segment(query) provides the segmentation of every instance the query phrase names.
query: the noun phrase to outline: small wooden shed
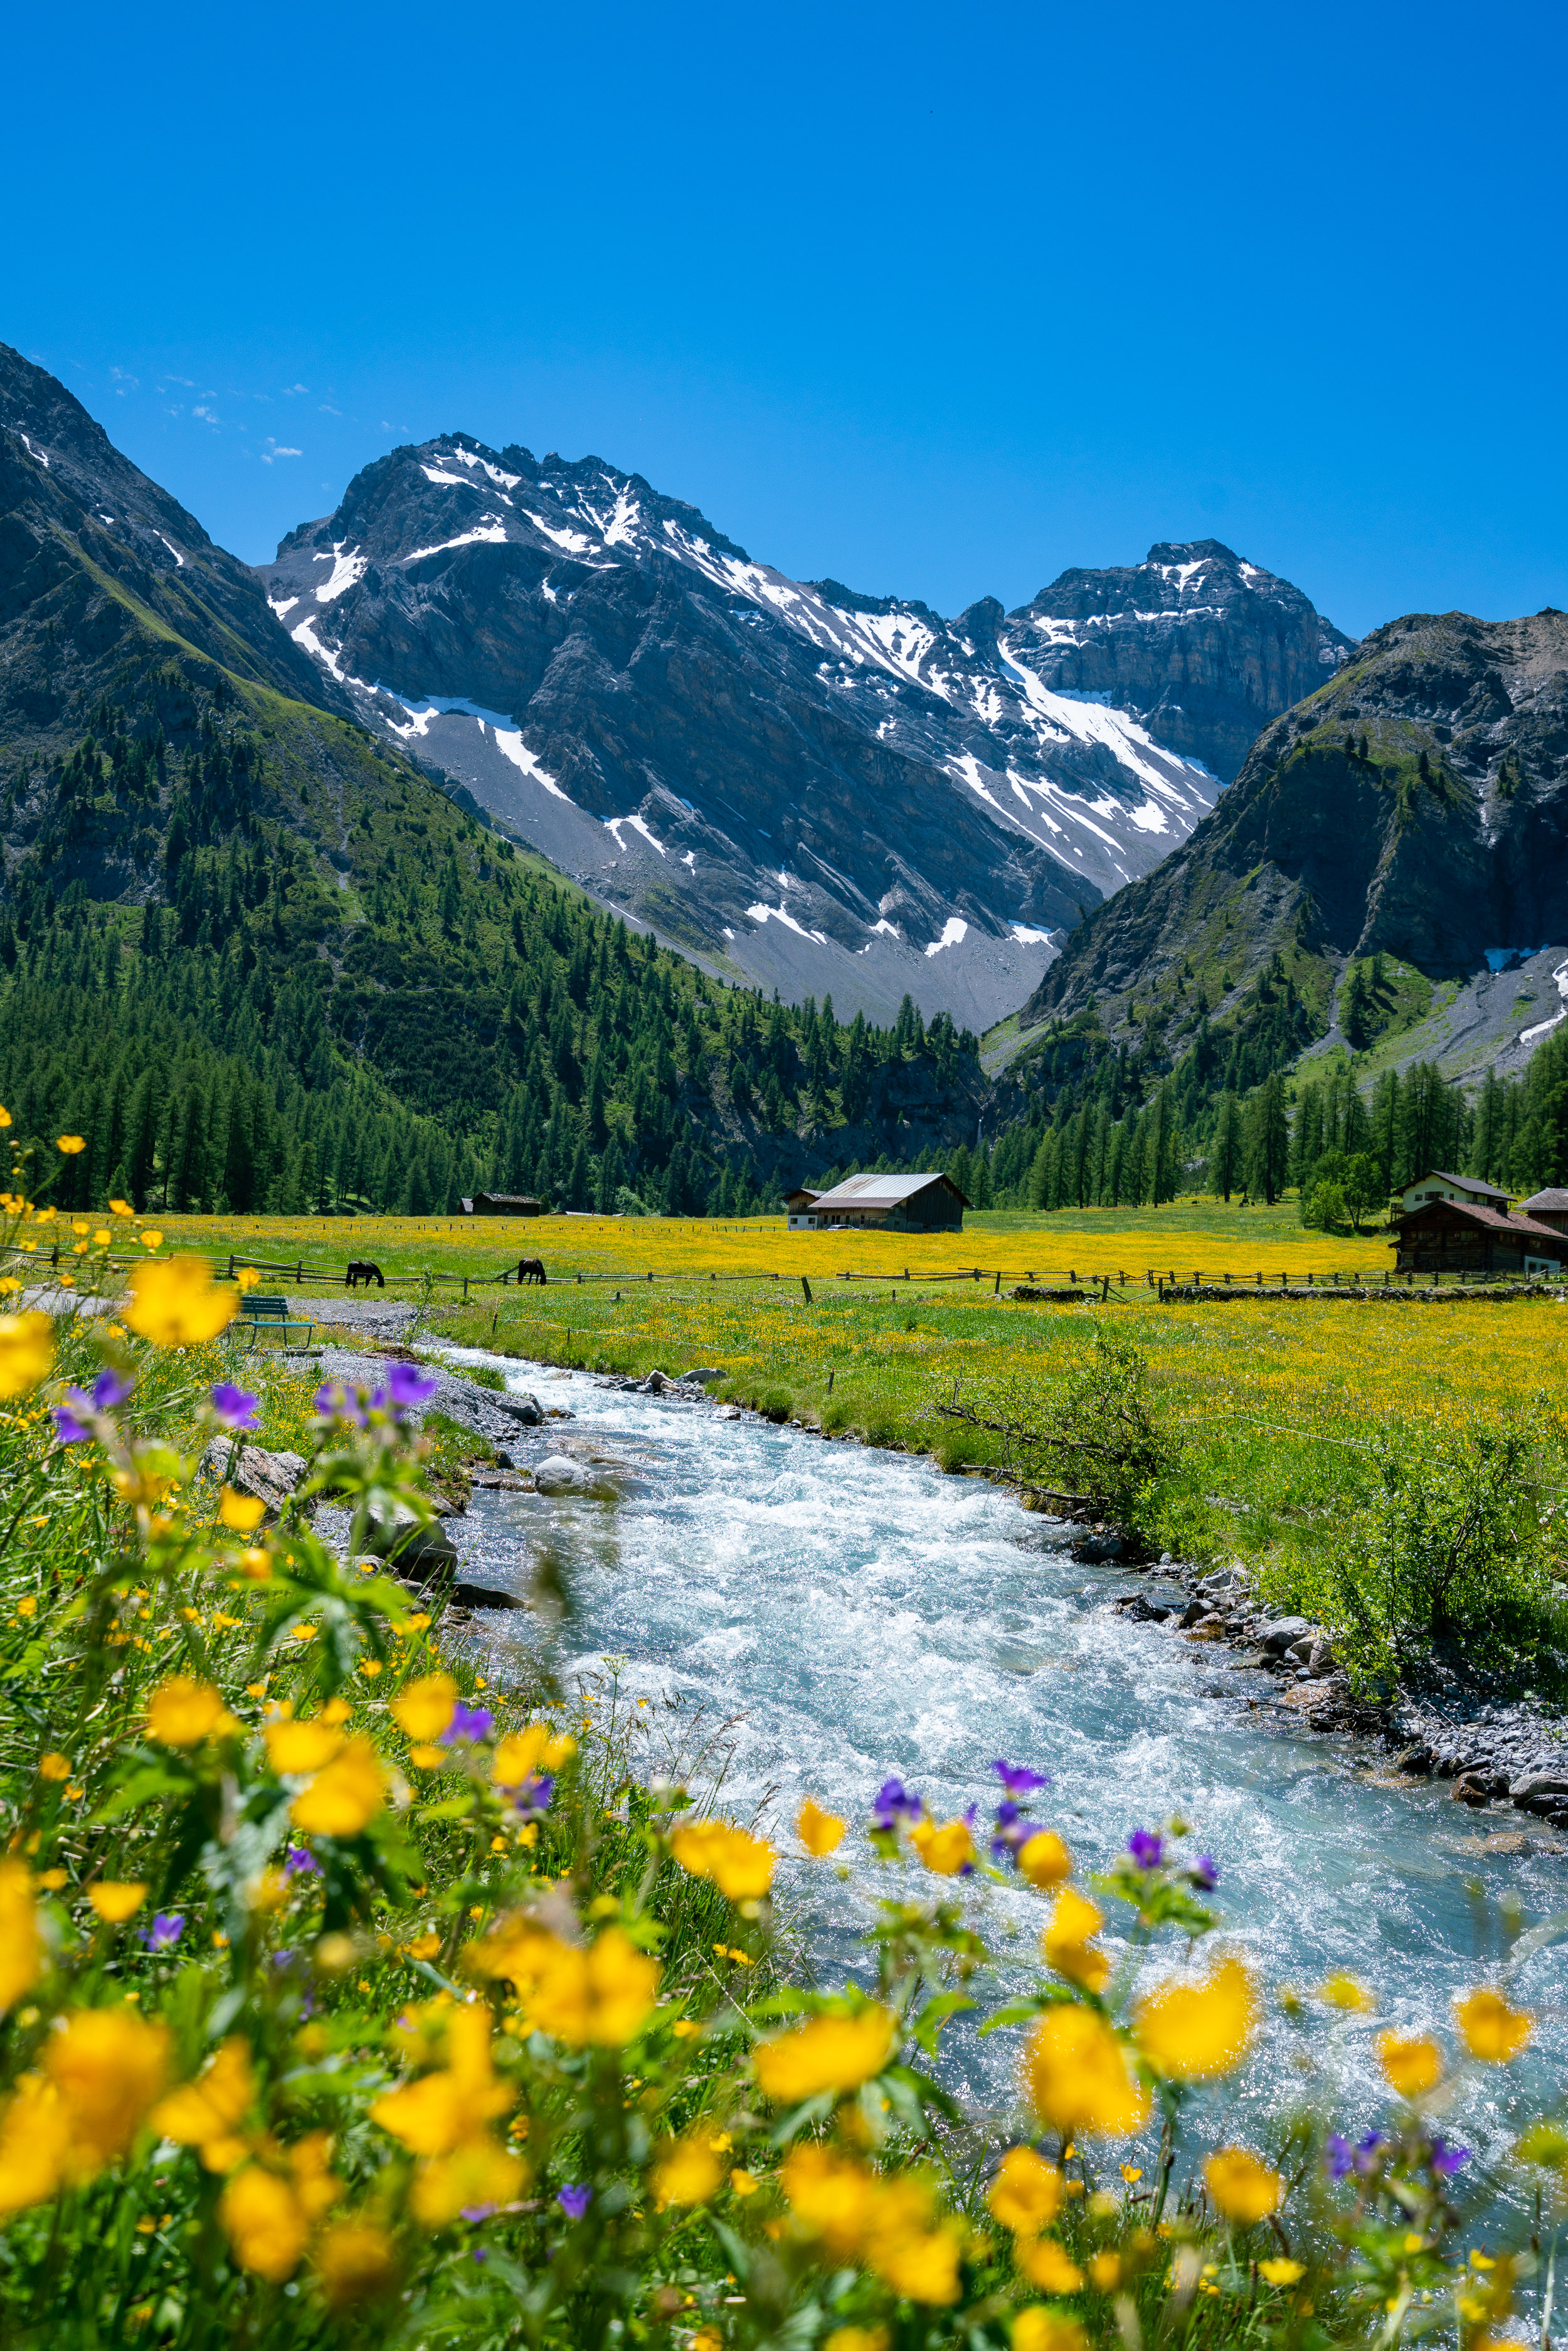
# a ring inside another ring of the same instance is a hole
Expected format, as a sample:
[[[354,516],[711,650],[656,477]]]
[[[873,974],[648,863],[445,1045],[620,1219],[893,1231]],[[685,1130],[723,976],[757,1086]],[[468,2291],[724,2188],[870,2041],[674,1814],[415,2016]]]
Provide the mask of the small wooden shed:
[[[544,1213],[543,1202],[531,1196],[506,1196],[481,1192],[463,1200],[463,1210],[465,1215],[518,1217],[538,1217]]]

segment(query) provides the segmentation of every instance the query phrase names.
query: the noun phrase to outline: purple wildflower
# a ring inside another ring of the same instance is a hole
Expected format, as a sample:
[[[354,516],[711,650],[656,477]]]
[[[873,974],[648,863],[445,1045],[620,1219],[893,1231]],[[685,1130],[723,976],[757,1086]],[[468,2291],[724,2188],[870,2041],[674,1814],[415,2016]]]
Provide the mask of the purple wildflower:
[[[1348,2141],[1341,2133],[1330,2134],[1325,2144],[1325,2167],[1331,2178],[1337,2180],[1346,2178],[1353,2168],[1354,2158]]]
[[[68,1389],[68,1403],[52,1409],[60,1444],[68,1444],[90,1440],[95,1431],[78,1416],[93,1411],[92,1400],[78,1386]]]
[[[319,1868],[319,1863],[308,1849],[298,1846],[290,1846],[287,1852],[285,1863],[286,1873],[291,1876],[316,1873]]]
[[[150,1928],[141,1936],[144,1946],[150,1952],[158,1953],[173,1948],[181,1938],[185,1922],[183,1915],[157,1913]]]
[[[545,1813],[553,1799],[554,1775],[531,1775],[515,1791],[511,1800],[515,1810],[524,1818]]]
[[[1013,1765],[999,1758],[994,1761],[991,1767],[1000,1780],[1009,1798],[1017,1798],[1050,1786],[1051,1782],[1050,1775],[1037,1772],[1027,1767]]]
[[[394,1414],[424,1403],[435,1393],[438,1382],[434,1375],[424,1374],[414,1365],[395,1362],[388,1362],[386,1390]]]
[[[1126,1851],[1139,1869],[1151,1869],[1159,1866],[1163,1856],[1163,1840],[1157,1833],[1138,1828],[1127,1839]]]
[[[224,1426],[232,1430],[253,1430],[258,1426],[258,1398],[232,1383],[216,1384],[211,1390],[211,1400],[217,1417]]]
[[[1204,1855],[1199,1856],[1187,1873],[1191,1883],[1200,1890],[1210,1891],[1218,1885],[1218,1865],[1211,1856]]]
[[[924,1806],[917,1792],[906,1790],[902,1781],[891,1776],[879,1791],[874,1803],[872,1826],[877,1830],[885,1832],[894,1829],[901,1814],[912,1821],[920,1817]]]
[[[1452,2178],[1469,2160],[1470,2152],[1467,2147],[1450,2146],[1440,2137],[1435,2137],[1432,2142],[1431,2161],[1433,2169],[1443,2179]]]
[[[100,1411],[111,1411],[127,1399],[134,1385],[134,1378],[110,1366],[99,1374],[94,1384],[91,1400],[95,1408]]]
[[[1385,2135],[1375,2130],[1366,2134],[1358,2144],[1354,2159],[1355,2170],[1368,2177],[1379,2168],[1379,2152],[1387,2143]]]
[[[558,2190],[557,2200],[569,2219],[576,2222],[584,2217],[591,2199],[591,2189],[585,2185],[568,2185]]]
[[[494,1718],[492,1710],[483,1708],[469,1708],[457,1701],[448,1728],[441,1734],[442,1744],[452,1744],[460,1741],[476,1741],[488,1736],[493,1727]]]
[[[343,1420],[361,1428],[365,1424],[366,1416],[363,1401],[359,1392],[349,1389],[342,1382],[326,1382],[319,1388],[313,1400],[314,1412],[322,1418]]]
[[[494,2202],[480,2202],[460,2208],[460,2218],[467,2223],[476,2224],[493,2216],[497,2208]]]

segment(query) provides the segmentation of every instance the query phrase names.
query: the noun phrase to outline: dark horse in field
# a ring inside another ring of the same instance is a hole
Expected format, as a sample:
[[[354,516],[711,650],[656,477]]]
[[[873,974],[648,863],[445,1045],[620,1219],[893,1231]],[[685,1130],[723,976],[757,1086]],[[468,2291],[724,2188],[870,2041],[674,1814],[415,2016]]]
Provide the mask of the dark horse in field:
[[[349,1261],[345,1277],[345,1288],[355,1289],[362,1282],[368,1287],[372,1283],[384,1289],[385,1285],[384,1277],[379,1266],[371,1261]]]
[[[519,1260],[516,1278],[519,1284],[529,1283],[547,1284],[547,1274],[542,1261],[538,1259],[524,1258]]]

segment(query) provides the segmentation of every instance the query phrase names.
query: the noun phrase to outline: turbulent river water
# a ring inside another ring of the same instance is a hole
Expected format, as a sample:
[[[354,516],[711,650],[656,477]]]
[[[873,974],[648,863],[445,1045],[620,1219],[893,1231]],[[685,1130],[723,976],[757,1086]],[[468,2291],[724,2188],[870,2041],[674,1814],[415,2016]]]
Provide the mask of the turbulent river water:
[[[533,1553],[548,1541],[566,1564],[574,1602],[567,1672],[624,1657],[622,1688],[652,1700],[673,1694],[734,1725],[724,1807],[745,1819],[762,1802],[783,1852],[798,1850],[788,1827],[805,1792],[860,1823],[890,1772],[905,1778],[940,1818],[996,1802],[992,1759],[1002,1755],[1053,1775],[1036,1810],[1065,1836],[1084,1872],[1102,1866],[1132,1830],[1181,1813],[1218,1865],[1227,1931],[1270,1985],[1311,1990],[1333,1968],[1350,1966],[1378,1995],[1377,2019],[1314,2023],[1307,2039],[1323,2064],[1340,2126],[1360,2127],[1381,2103],[1370,2042],[1378,2025],[1448,2027],[1450,1999],[1482,1975],[1500,1903],[1516,1899],[1531,1926],[1568,1902],[1568,1865],[1545,1854],[1500,1859],[1474,1852],[1476,1823],[1440,1785],[1393,1784],[1383,1751],[1281,1730],[1254,1701],[1268,1679],[1110,1610],[1128,1577],[1073,1562],[1068,1528],[1030,1514],[987,1482],[942,1476],[930,1463],[599,1386],[591,1379],[453,1350],[454,1364],[487,1362],[576,1417],[561,1434],[595,1442],[639,1469],[618,1503],[478,1493],[463,1539],[471,1576],[526,1593]],[[894,1890],[856,1832],[840,1851],[852,1867],[847,1886],[826,1863],[786,1862],[780,1882],[824,1982],[864,1968],[857,1940],[878,1894]],[[1530,2064],[1465,2085],[1449,2122],[1480,2152],[1504,2133],[1516,2099],[1561,2081],[1568,2023],[1557,2011],[1560,1951],[1547,1947],[1518,1978],[1541,2022]],[[1217,2095],[1216,2126],[1255,2129],[1302,2087],[1297,2031],[1276,2016],[1245,2076]],[[949,2076],[979,2108],[1004,2111],[1012,2101],[1018,2036],[952,2031],[943,2043]],[[976,1921],[1004,1959],[988,1993],[1009,1995],[1043,1917],[1040,1897],[1011,1887],[972,1892]],[[497,1646],[536,1638],[530,1616],[481,1618]]]

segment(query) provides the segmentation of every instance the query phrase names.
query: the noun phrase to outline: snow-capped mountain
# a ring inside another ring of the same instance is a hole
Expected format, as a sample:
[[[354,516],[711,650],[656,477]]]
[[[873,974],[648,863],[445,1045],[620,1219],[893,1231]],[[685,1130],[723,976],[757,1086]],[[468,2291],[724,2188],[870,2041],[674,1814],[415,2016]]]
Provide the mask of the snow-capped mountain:
[[[1062,688],[1066,643],[1047,627],[1050,591],[1010,618],[989,598],[947,622],[921,604],[860,596],[833,581],[800,582],[750,557],[698,513],[593,457],[571,464],[454,434],[392,452],[355,476],[335,515],[296,529],[261,574],[280,624],[348,695],[365,722],[465,785],[500,823],[530,841],[596,893],[738,977],[885,1019],[904,994],[978,1028],[1022,1002],[1079,915],[1176,848],[1212,806],[1222,781],[1195,752],[1175,749],[1096,684]],[[1257,725],[1276,714],[1262,662]]]

